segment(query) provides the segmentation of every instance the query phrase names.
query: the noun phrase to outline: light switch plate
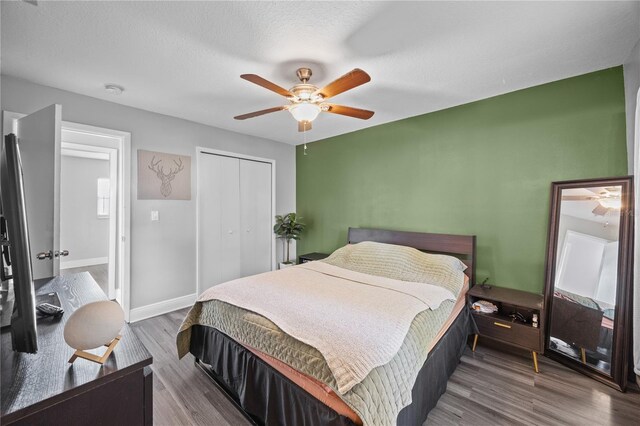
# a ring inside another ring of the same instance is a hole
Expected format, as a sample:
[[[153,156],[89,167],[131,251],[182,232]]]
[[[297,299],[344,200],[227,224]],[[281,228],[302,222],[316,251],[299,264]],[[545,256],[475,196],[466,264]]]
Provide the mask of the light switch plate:
[[[155,210],[154,210],[152,211],[151,212],[151,221],[158,221],[159,219],[159,212]]]

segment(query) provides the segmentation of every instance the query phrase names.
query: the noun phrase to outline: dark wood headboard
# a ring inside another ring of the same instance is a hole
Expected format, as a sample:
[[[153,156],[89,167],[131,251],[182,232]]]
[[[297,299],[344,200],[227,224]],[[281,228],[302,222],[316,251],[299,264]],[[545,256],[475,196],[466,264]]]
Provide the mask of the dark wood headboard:
[[[464,262],[467,267],[466,273],[469,278],[470,287],[475,284],[476,236],[444,234],[398,231],[367,228],[349,228],[348,235],[348,243],[353,244],[365,241],[371,241],[412,247],[422,251],[433,253],[452,255],[459,258]]]

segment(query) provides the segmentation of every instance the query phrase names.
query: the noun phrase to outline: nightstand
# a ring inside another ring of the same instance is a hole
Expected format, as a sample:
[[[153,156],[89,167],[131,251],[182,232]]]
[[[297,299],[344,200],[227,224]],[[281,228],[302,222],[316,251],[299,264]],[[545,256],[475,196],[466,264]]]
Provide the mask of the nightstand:
[[[469,306],[479,300],[489,301],[498,307],[498,311],[494,313],[482,313],[472,309],[472,315],[478,329],[478,334],[475,335],[472,349],[474,352],[479,336],[485,337],[500,341],[532,352],[533,363],[535,372],[538,373],[537,353],[543,353],[544,347],[544,325],[545,317],[543,296],[538,294],[518,290],[499,287],[484,288],[476,284],[467,294]],[[526,322],[518,321],[509,316],[514,313],[520,313]],[[532,318],[535,313],[538,317],[538,327],[532,327]]]
[[[306,263],[312,261],[320,260],[325,258],[329,256],[329,254],[316,252],[305,254],[299,256],[298,260],[298,264]]]

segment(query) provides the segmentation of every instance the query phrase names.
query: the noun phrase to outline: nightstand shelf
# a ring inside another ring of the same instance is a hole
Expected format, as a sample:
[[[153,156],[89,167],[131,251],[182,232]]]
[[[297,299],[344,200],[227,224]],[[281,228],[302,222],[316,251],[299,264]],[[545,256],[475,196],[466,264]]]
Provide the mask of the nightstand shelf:
[[[536,294],[513,289],[498,287],[484,288],[476,284],[467,294],[469,306],[480,300],[485,300],[491,302],[498,307],[498,311],[494,313],[482,313],[478,311],[472,310],[472,315],[478,328],[478,334],[474,335],[473,350],[474,352],[479,336],[485,337],[527,350],[532,352],[534,370],[538,373],[537,354],[543,353],[544,345],[544,322],[545,318],[543,296]],[[513,319],[511,315],[515,313],[519,313],[525,322]],[[538,327],[532,327],[532,319],[535,314],[538,318]]]
[[[305,254],[299,256],[298,260],[298,264],[306,263],[312,261],[320,260],[325,258],[329,256],[329,254],[316,252]]]

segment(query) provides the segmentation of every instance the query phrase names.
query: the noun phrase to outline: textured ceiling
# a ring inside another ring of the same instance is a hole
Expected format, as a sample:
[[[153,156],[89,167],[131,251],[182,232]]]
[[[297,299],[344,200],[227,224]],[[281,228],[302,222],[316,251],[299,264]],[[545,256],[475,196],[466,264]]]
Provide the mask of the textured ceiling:
[[[640,36],[640,7],[638,2],[435,2],[431,3],[343,2],[39,2],[37,6],[23,2],[1,2],[1,73],[82,94],[256,136],[294,144],[303,142],[292,117],[285,111],[243,121],[234,121],[232,116],[283,104],[282,97],[238,78],[241,73],[256,73],[287,88],[296,83],[295,70],[300,66],[310,66],[314,73],[311,83],[321,86],[357,66],[372,76],[372,82],[332,99],[335,103],[375,110],[375,116],[367,121],[323,113],[308,134],[308,141],[316,140],[481,99],[535,85],[622,64]],[[107,94],[103,89],[104,83],[118,83],[127,89],[120,97]]]

